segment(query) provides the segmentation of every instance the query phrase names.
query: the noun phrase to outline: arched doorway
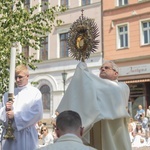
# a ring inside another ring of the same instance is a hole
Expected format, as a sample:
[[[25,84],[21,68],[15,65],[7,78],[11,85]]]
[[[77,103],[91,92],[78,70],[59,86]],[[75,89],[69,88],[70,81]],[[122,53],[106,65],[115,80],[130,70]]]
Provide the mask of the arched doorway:
[[[50,87],[49,86],[45,84],[44,86],[43,84],[40,88],[40,90],[42,94],[43,108],[44,112],[50,112],[50,97],[51,99],[50,93],[51,95],[50,91]]]

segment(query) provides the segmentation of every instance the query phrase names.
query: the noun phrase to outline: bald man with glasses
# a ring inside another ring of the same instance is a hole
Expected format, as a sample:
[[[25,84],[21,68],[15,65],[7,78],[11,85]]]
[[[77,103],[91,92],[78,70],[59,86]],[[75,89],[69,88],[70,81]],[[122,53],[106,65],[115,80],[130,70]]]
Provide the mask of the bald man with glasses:
[[[116,80],[117,80],[118,76],[118,68],[115,63],[112,62],[112,61],[108,61],[104,63],[100,68],[100,75],[99,76],[104,79],[108,79],[113,81]]]

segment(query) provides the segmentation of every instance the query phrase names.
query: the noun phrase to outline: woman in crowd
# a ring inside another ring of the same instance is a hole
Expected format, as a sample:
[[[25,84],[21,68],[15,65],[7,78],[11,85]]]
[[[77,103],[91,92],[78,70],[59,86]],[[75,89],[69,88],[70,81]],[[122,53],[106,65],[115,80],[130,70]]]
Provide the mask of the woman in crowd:
[[[129,122],[128,126],[128,130],[131,143],[134,141],[133,132],[133,127]]]
[[[148,108],[146,112],[146,116],[148,119],[150,123],[150,106],[148,106]]]
[[[146,140],[145,130],[142,128],[142,124],[138,123],[136,124],[136,128],[133,133],[134,140],[132,144],[132,147],[142,147],[147,145]]]
[[[148,123],[148,126],[146,130],[146,136],[147,146],[150,146],[150,123]]]
[[[136,127],[136,123],[132,117],[130,117],[129,122],[129,123],[132,127],[134,131]]]
[[[37,130],[38,134],[38,138],[40,139],[41,133],[41,129],[44,125],[42,121],[43,120],[41,120],[37,122],[35,126]]]
[[[48,128],[45,126],[44,125],[41,129],[41,134],[40,138],[42,139],[43,144],[41,145],[38,146],[40,147],[44,147],[45,146],[53,143],[53,137],[51,133],[49,133]]]

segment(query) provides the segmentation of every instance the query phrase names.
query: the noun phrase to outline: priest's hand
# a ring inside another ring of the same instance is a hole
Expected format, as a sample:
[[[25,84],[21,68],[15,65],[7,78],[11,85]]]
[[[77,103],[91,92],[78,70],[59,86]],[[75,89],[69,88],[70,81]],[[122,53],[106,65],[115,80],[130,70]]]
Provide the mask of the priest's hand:
[[[14,117],[14,112],[11,110],[6,112],[7,116],[9,119],[13,119]]]

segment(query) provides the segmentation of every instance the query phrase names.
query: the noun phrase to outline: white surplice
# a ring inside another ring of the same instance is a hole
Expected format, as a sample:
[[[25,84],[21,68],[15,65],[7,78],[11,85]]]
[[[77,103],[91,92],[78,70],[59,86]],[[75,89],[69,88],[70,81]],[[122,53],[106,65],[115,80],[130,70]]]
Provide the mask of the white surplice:
[[[82,62],[80,62],[77,67],[74,75],[66,91],[64,96],[61,101],[57,109],[58,113],[67,110],[72,110],[77,112],[80,114],[82,121],[84,129],[85,127],[85,132],[86,134],[93,125],[95,123],[102,120],[102,137],[104,133],[105,135],[105,131],[106,129],[106,133],[105,138],[109,137],[107,141],[107,139],[102,139],[103,149],[104,150],[110,150],[108,149],[107,149],[107,145],[111,144],[111,150],[119,150],[120,146],[124,146],[122,150],[129,150],[131,149],[129,136],[126,124],[126,118],[130,116],[129,115],[126,108],[128,104],[129,92],[129,88],[125,83],[121,82],[113,81],[106,79],[102,79],[96,76],[88,71],[86,63]],[[114,146],[119,143],[119,146]],[[115,138],[112,141],[111,138]],[[109,144],[109,139],[111,140]],[[120,142],[124,142],[123,144]],[[112,122],[112,127],[111,125]],[[116,123],[116,128],[115,126]]]
[[[38,146],[38,136],[37,131],[35,127],[35,124],[41,119],[42,119],[43,112],[42,97],[41,93],[38,89],[34,87],[29,84],[25,85],[27,86],[15,88],[14,93],[14,101],[13,106],[14,114],[14,118],[12,126],[14,130],[14,134],[15,138],[14,140],[4,140],[4,138],[2,142],[3,144],[3,150],[35,150]],[[7,102],[8,98],[8,93],[5,93],[3,97],[3,105],[1,109],[0,110],[0,120],[4,123],[5,127],[7,125],[7,121],[5,109],[5,103]],[[4,130],[4,135],[5,133],[5,128]]]

